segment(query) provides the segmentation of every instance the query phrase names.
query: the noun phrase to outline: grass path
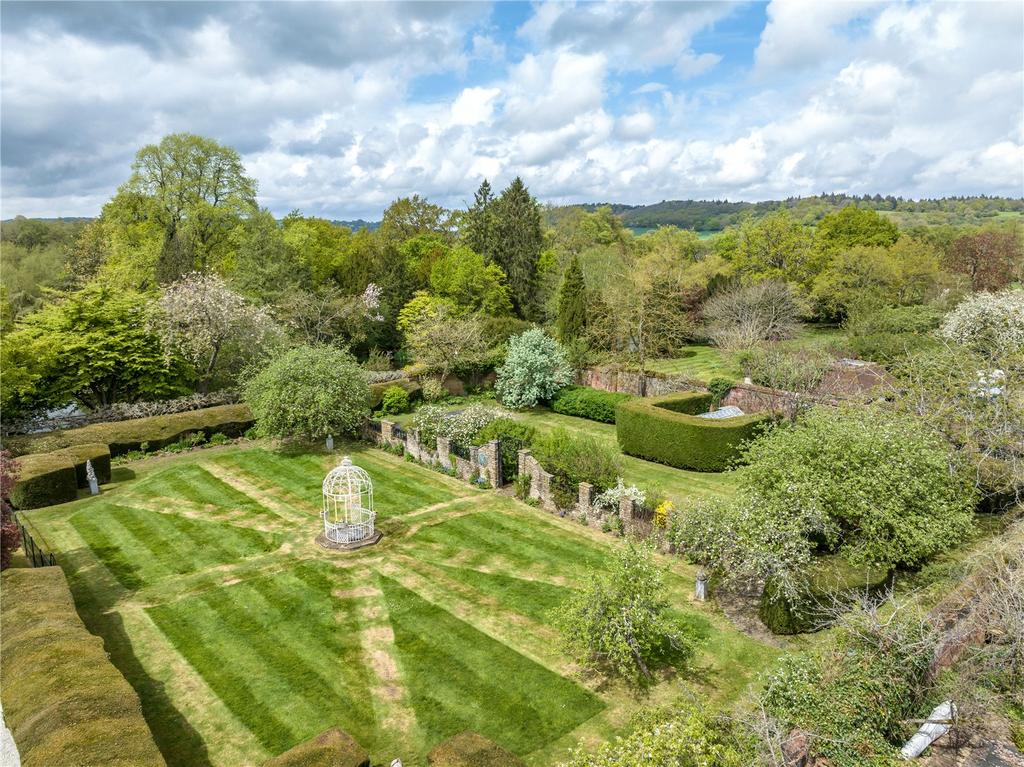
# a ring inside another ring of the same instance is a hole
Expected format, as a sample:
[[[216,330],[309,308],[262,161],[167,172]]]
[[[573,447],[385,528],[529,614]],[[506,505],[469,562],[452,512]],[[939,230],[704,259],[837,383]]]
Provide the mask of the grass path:
[[[34,534],[55,552],[68,575],[80,614],[139,692],[147,718],[169,763],[217,767],[256,764],[331,726],[341,726],[369,748],[376,763],[400,756],[407,766],[424,765],[424,755],[437,741],[468,728],[479,731],[523,756],[531,766],[551,764],[579,742],[590,743],[614,734],[642,702],[631,690],[584,676],[560,652],[548,615],[603,565],[616,541],[600,533],[366,447],[352,445],[352,458],[372,475],[383,540],[378,546],[345,554],[316,547],[320,480],[339,455],[279,452],[256,446],[195,453],[120,468],[101,496],[24,514]],[[688,601],[694,573],[684,563],[671,559],[674,607],[708,639],[692,681],[727,697],[775,652],[742,636],[715,610]],[[678,692],[677,682],[667,680],[649,692],[648,701],[668,700]]]

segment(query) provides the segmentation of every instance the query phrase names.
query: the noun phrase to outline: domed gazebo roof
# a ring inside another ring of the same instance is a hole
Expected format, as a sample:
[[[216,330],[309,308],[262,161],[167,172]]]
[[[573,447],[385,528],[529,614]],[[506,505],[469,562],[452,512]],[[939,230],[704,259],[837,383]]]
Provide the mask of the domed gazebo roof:
[[[325,496],[340,498],[346,496],[357,496],[366,488],[372,489],[372,481],[365,470],[353,464],[350,457],[345,456],[339,465],[330,471],[326,476],[322,484],[322,489]]]

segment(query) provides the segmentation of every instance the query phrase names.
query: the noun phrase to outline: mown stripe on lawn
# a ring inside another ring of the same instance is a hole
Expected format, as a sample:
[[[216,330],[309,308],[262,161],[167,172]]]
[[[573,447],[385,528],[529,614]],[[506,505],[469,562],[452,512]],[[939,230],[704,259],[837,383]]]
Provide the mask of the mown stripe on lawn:
[[[477,731],[517,753],[526,754],[568,732],[603,709],[605,704],[591,692],[547,669],[422,598],[393,579],[380,574],[379,581],[387,603],[401,667],[419,723],[431,743],[465,730]]]

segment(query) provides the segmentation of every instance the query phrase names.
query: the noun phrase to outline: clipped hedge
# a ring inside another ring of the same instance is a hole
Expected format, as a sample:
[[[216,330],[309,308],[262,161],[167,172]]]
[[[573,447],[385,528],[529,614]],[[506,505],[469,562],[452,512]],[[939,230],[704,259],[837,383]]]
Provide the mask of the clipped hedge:
[[[609,392],[581,386],[570,386],[562,389],[553,397],[551,405],[553,410],[557,413],[579,417],[605,423],[615,423],[615,416],[617,406],[633,398],[630,394],[619,392]]]
[[[496,743],[475,732],[468,731],[455,735],[437,746],[427,755],[427,763],[433,767],[525,767],[525,763],[513,754]]]
[[[808,571],[800,595],[794,599],[787,598],[780,592],[776,583],[770,579],[765,585],[759,609],[759,617],[774,634],[787,635],[811,632],[824,628],[828,621],[835,618],[834,611],[837,606],[845,603],[853,604],[859,594],[875,594],[888,584],[891,572],[881,569],[855,566],[840,557],[832,555],[819,558]]]
[[[18,458],[18,478],[14,484],[10,496],[11,504],[17,509],[29,509],[65,503],[76,499],[78,485],[75,464],[72,458],[60,452],[28,455]]]
[[[619,446],[623,452],[629,455],[670,465],[679,468],[703,471],[724,471],[739,455],[741,443],[756,436],[760,426],[771,417],[764,413],[754,414],[721,420],[701,418],[695,414],[706,412],[712,401],[712,395],[705,393],[682,392],[658,397],[633,399],[618,406],[616,417],[616,429]]]
[[[337,727],[333,727],[314,737],[265,762],[263,767],[371,767],[368,752],[346,732]]]
[[[95,424],[79,428],[8,439],[6,445],[14,455],[49,452],[67,448],[99,443],[107,445],[111,456],[117,456],[139,449],[146,442],[149,450],[154,450],[174,443],[189,433],[203,432],[207,438],[219,432],[231,437],[241,436],[254,422],[249,406],[241,403],[124,421]]]
[[[15,739],[23,767],[53,767],[57,765],[104,765],[108,767],[165,767],[165,762],[142,715],[140,703],[134,690],[108,659],[101,639],[88,632],[77,614],[65,577],[59,567],[11,568],[0,574],[3,596],[0,612],[3,630],[0,640],[0,673],[4,681],[1,692],[4,718]]]
[[[75,470],[78,487],[83,488],[88,487],[87,470],[87,461],[91,461],[99,483],[104,484],[110,482],[111,474],[111,457],[109,448],[106,444],[98,443],[78,445],[53,452],[51,455],[65,456],[73,463]]]

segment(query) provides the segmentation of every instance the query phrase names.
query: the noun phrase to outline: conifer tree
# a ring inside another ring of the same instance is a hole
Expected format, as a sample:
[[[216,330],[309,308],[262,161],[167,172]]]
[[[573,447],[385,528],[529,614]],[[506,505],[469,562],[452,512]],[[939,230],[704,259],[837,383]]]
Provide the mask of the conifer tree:
[[[485,178],[474,196],[474,204],[466,213],[462,236],[462,240],[471,250],[484,256],[487,261],[492,260],[494,248],[493,234],[494,210],[495,199],[489,181]]]
[[[501,267],[508,277],[513,303],[520,316],[527,317],[532,316],[534,310],[538,263],[542,247],[543,238],[539,205],[520,178],[516,177],[495,202],[492,243],[492,259]]]
[[[557,325],[560,339],[564,342],[577,338],[583,333],[586,327],[586,286],[583,272],[577,256],[573,255],[564,276],[559,295]]]

